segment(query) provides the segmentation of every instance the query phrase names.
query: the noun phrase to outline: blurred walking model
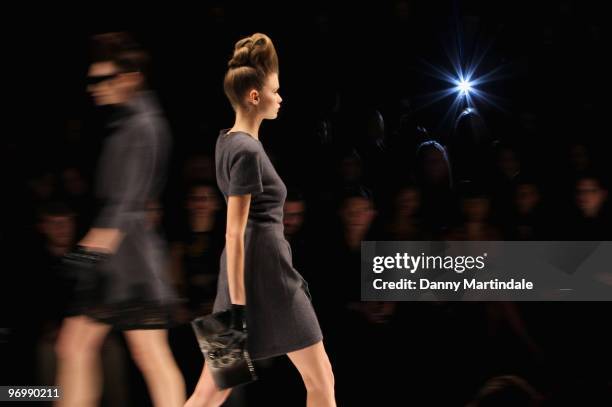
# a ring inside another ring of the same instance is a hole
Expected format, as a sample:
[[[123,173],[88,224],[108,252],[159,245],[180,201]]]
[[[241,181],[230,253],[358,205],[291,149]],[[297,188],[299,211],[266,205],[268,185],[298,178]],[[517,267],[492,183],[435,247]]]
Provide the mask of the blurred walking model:
[[[264,119],[276,119],[282,100],[279,93],[278,58],[270,38],[263,34],[255,34],[237,42],[224,79],[224,89],[236,114],[234,126],[230,129],[222,130],[216,141],[216,173],[218,185],[227,203],[226,245],[221,257],[219,280],[214,312],[231,309],[234,329],[247,329],[247,349],[254,360],[287,354],[300,373],[307,390],[307,405],[321,407],[335,406],[334,379],[331,365],[322,341],[323,336],[311,302],[307,284],[298,271],[293,268],[291,249],[283,233],[283,206],[287,193],[286,187],[271,163],[259,139],[259,127]],[[216,386],[206,363],[194,393],[187,403],[188,407],[221,405],[230,393],[231,389],[220,390]]]
[[[122,330],[132,356],[144,376],[154,406],[182,406],[185,401],[185,384],[168,345],[167,332],[171,310],[176,298],[168,278],[162,241],[147,222],[147,204],[156,200],[162,188],[171,141],[166,121],[153,93],[146,88],[147,54],[125,33],[109,33],[95,37],[94,61],[89,68],[88,89],[96,104],[111,111],[108,122],[109,136],[105,138],[97,173],[97,194],[101,201],[101,209],[93,226],[79,244],[77,255],[86,258],[104,258],[98,265],[95,275],[99,277],[95,290],[77,292],[78,298],[62,326],[56,346],[58,358],[57,384],[62,388],[63,396],[58,406],[88,406],[97,404],[100,394],[99,349],[110,329]],[[91,274],[83,271],[78,287],[90,286]]]

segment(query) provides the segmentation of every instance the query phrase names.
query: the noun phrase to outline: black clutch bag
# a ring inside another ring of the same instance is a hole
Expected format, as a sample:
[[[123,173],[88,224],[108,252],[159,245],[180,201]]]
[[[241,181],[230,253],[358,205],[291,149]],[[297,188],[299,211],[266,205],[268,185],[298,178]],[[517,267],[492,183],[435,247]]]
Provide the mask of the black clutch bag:
[[[101,253],[87,250],[81,247],[78,247],[63,256],[61,264],[63,277],[71,283],[74,291],[73,305],[77,307],[93,303],[102,299],[107,281],[105,276],[100,269],[100,265],[109,258],[108,254]]]
[[[200,347],[208,364],[217,387],[221,389],[229,388],[249,383],[258,379],[251,359],[246,347],[247,333],[230,328],[231,314],[230,309],[197,318],[191,322]]]

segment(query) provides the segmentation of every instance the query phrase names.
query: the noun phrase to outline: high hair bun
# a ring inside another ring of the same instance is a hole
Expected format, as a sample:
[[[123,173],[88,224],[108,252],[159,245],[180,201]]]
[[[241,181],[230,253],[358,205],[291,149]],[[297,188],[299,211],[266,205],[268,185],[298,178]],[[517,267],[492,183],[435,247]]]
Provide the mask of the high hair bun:
[[[235,44],[233,56],[228,63],[228,69],[235,69],[243,67],[250,67],[267,74],[278,71],[278,61],[275,48],[271,40],[267,35],[261,33],[257,33],[240,40]]]
[[[224,82],[224,91],[226,95],[235,109],[244,104],[244,97],[251,89],[262,90],[267,76],[271,74],[278,74],[278,59],[275,48],[271,40],[267,35],[261,33],[257,33],[240,40],[235,44],[233,55],[228,64],[228,69],[225,75]]]
[[[239,68],[245,66],[250,66],[250,56],[252,48],[252,41],[250,37],[241,40],[236,43],[233,55],[228,64],[228,68],[231,69]]]

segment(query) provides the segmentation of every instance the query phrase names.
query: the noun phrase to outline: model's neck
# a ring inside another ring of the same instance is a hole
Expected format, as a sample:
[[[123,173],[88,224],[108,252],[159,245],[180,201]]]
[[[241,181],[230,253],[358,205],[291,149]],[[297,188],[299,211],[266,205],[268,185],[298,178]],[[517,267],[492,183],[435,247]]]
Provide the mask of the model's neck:
[[[230,132],[238,132],[238,131],[247,133],[253,137],[258,140],[258,133],[260,125],[261,125],[262,119],[254,115],[250,115],[240,111],[238,111],[236,115],[234,126],[230,130]]]

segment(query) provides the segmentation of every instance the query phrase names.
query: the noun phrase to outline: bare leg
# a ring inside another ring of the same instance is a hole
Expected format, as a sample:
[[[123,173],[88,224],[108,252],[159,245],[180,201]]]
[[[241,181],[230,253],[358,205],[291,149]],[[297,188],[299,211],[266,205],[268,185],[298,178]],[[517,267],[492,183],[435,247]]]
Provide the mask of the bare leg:
[[[185,407],[220,407],[230,394],[232,389],[227,389],[221,390],[215,384],[208,365],[205,363],[202,373],[193,394],[189,399],[185,405]]]
[[[304,382],[307,392],[307,407],[336,407],[334,391],[334,377],[331,364],[321,341],[313,345],[297,351],[286,354],[298,370]]]
[[[132,357],[144,376],[154,406],[183,406],[185,399],[185,385],[181,373],[176,364],[167,340],[167,331],[162,329],[154,330],[130,330],[124,332]]]
[[[101,381],[99,351],[106,336],[110,330],[111,326],[97,322],[85,316],[69,317],[64,320],[55,346],[58,366],[56,380],[63,394],[61,399],[55,405],[59,407],[69,407],[74,406],[83,407],[96,405],[99,401],[101,389]]]

